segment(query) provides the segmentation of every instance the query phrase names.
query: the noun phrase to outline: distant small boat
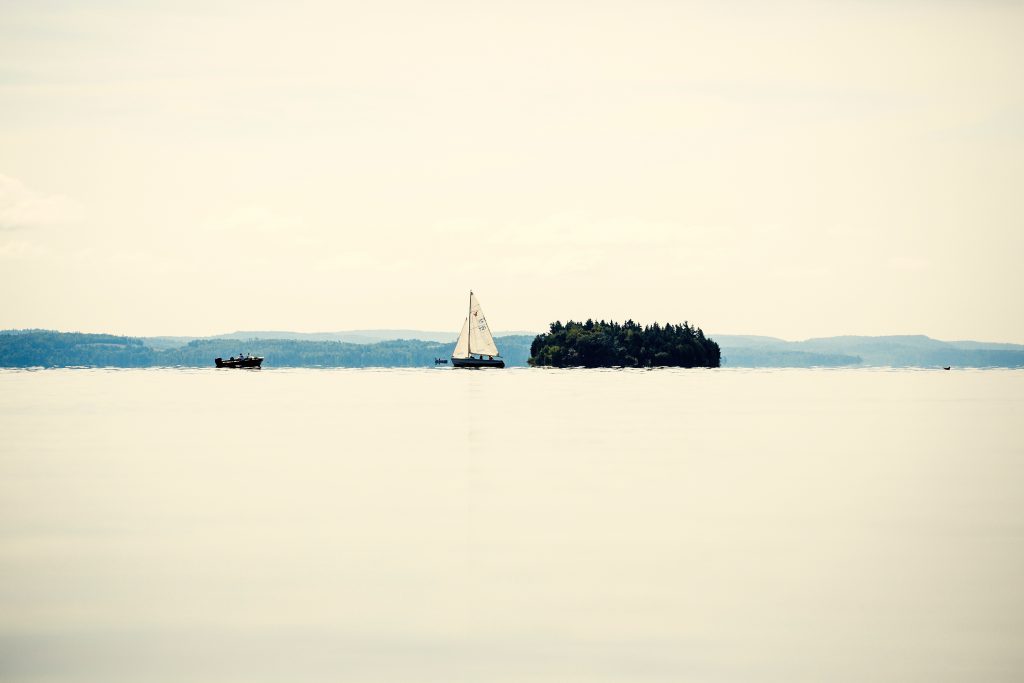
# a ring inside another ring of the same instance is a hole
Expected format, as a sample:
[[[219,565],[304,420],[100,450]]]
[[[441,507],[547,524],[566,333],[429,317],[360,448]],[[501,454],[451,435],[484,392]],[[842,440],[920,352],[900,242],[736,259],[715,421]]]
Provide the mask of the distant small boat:
[[[447,364],[448,360],[447,359],[439,358],[435,358],[435,365],[443,364]]]
[[[950,370],[951,368],[951,366],[944,366],[943,370]]]
[[[470,290],[469,314],[463,326],[451,359],[454,367],[475,368],[504,368],[505,364],[494,342],[490,329],[479,302]]]
[[[256,356],[241,356],[237,358],[233,357],[225,360],[219,357],[215,359],[215,364],[217,368],[260,368],[264,358]]]

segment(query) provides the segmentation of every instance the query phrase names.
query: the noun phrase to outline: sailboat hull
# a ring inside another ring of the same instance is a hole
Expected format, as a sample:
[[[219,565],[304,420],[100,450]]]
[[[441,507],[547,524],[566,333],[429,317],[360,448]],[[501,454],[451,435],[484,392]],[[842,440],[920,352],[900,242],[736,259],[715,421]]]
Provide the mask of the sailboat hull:
[[[451,357],[453,367],[474,368],[504,368],[506,363],[501,359],[489,359],[467,358],[461,358]]]

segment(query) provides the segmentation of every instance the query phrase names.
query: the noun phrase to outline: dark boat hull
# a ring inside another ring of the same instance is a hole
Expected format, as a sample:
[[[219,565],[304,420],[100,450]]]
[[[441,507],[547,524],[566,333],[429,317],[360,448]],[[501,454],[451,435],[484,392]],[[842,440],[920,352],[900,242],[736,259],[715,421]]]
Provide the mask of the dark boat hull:
[[[219,358],[215,359],[216,368],[260,368],[263,358],[261,357],[255,357],[253,358],[232,359],[226,360]]]
[[[506,363],[501,359],[458,358],[452,357],[451,361],[454,367],[471,368],[504,368]]]

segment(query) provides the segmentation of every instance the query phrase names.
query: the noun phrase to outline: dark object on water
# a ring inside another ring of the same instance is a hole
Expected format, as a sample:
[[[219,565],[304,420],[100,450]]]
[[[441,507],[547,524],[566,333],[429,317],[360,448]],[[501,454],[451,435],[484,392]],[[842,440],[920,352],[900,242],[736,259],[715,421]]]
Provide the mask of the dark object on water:
[[[217,368],[255,368],[260,369],[264,357],[252,356],[236,358],[232,357],[227,360],[217,357],[215,363]]]
[[[440,358],[435,358],[435,365],[443,364],[447,364],[449,360]]]
[[[951,366],[946,366],[942,369],[946,370],[950,370],[951,368]]]
[[[484,357],[475,358],[471,357],[467,358],[458,358],[452,357],[452,363],[454,367],[471,368],[504,368],[506,363],[500,358],[482,358]]]

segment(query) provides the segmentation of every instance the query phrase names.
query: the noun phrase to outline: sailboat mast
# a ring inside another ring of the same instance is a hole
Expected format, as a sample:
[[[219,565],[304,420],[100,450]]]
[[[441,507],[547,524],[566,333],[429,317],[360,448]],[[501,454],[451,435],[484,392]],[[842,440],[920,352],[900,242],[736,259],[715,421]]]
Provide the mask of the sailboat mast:
[[[472,291],[470,291],[469,296],[469,310],[467,318],[468,323],[467,328],[467,354],[470,358],[472,356],[471,345],[470,347],[472,335],[471,332],[471,327],[473,323],[472,319]]]

